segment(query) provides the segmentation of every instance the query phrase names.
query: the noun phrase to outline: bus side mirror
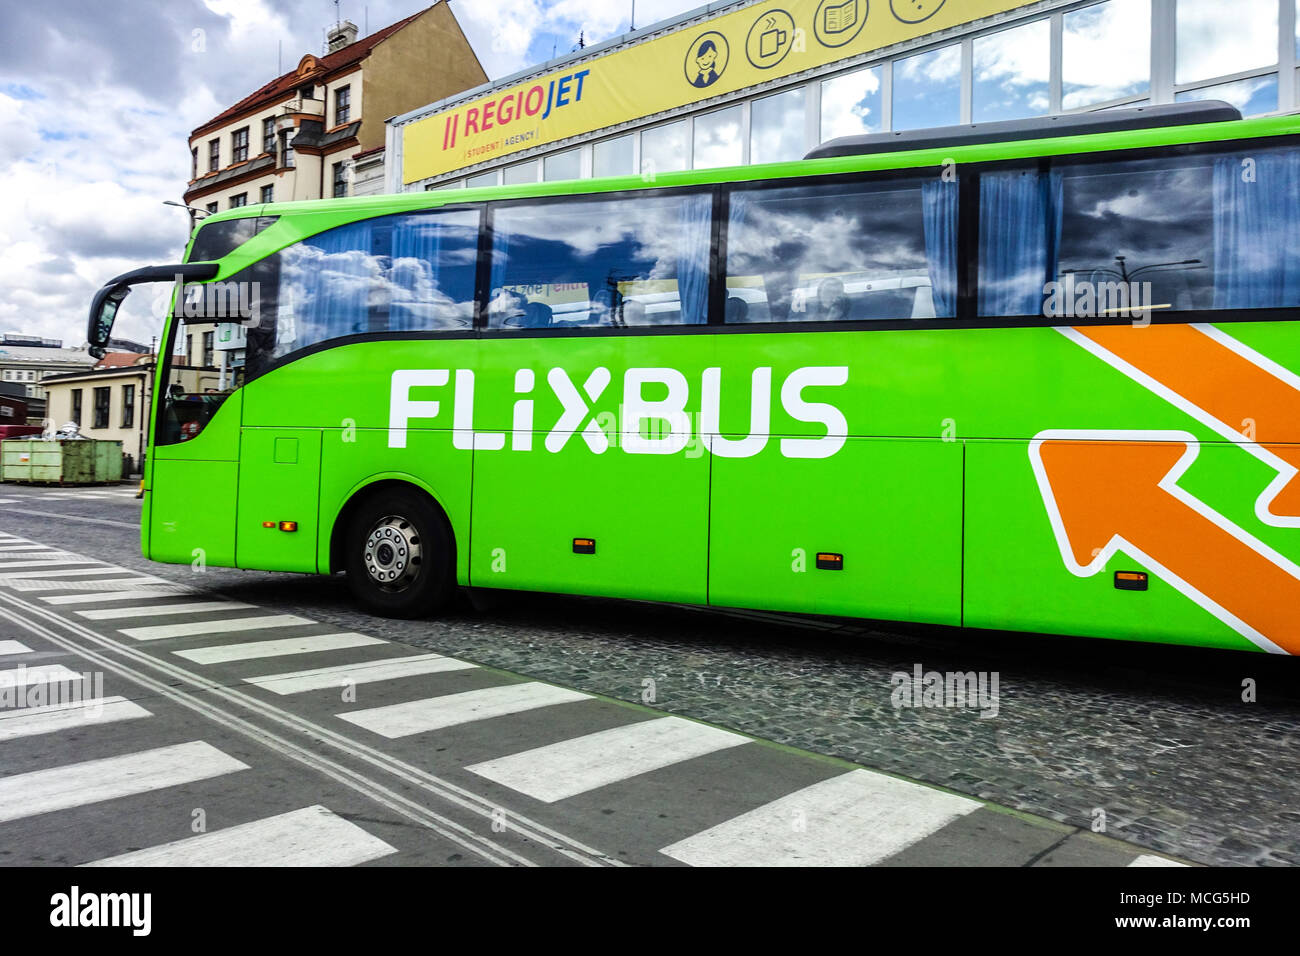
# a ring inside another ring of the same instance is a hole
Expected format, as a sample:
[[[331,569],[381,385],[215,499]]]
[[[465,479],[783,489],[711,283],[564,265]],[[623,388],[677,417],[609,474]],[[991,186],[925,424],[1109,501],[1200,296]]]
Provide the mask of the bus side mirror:
[[[119,307],[130,291],[130,287],[136,284],[169,281],[205,281],[214,278],[220,269],[217,263],[188,263],[183,264],[147,267],[123,274],[111,280],[97,292],[92,302],[87,332],[90,354],[96,358],[102,358],[106,351]]]

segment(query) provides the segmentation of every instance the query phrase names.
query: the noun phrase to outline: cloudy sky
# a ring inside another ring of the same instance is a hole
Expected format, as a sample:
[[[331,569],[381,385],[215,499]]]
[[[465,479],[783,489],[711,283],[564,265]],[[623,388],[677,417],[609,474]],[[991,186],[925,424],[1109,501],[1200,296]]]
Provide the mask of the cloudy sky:
[[[84,343],[86,313],[93,291],[109,277],[142,265],[178,261],[188,236],[185,211],[162,205],[164,199],[180,200],[189,172],[188,132],[277,75],[277,47],[283,43],[282,68],[289,71],[305,52],[322,53],[323,29],[336,18],[333,0],[135,0],[101,3],[84,0],[43,0],[39,3],[5,4],[6,28],[0,32],[0,181],[6,183],[0,209],[0,330],[62,338],[67,346]],[[570,50],[583,30],[589,44],[627,31],[632,0],[451,0],[451,5],[490,77],[502,76]],[[430,0],[341,0],[340,15],[373,31],[428,6]],[[117,334],[147,343],[159,328],[148,291],[136,291],[119,318]],[[639,27],[699,6],[704,0],[636,0]]]

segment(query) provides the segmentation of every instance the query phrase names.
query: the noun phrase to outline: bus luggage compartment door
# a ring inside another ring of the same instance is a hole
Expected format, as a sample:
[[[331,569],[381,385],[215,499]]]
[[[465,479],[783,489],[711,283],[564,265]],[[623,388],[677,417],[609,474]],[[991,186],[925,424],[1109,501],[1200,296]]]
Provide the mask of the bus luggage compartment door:
[[[771,444],[763,454],[750,459],[714,458],[711,482],[709,580],[710,605],[955,625],[961,622],[962,443],[943,440],[848,438],[840,452],[828,459],[783,458]]]
[[[321,431],[316,429],[245,428],[243,432],[236,531],[237,567],[248,569],[306,572],[317,572],[317,546],[321,444]]]

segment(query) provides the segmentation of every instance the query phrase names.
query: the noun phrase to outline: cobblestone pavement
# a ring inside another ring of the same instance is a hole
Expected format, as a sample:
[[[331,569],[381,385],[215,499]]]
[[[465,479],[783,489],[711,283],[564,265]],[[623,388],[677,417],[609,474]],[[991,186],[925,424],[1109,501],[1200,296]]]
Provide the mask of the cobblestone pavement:
[[[480,594],[441,620],[408,622],[371,619],[354,610],[342,579],[207,569],[201,584],[225,596],[310,613],[315,619],[611,697],[642,702],[652,693],[655,708],[917,779],[1082,827],[1104,826],[1109,835],[1196,861],[1224,865],[1300,864],[1300,672],[1292,659],[1051,637],[860,625],[544,595]],[[140,558],[132,523],[137,503],[34,502],[3,514],[0,528],[194,585],[190,568],[155,565]],[[891,675],[924,671],[996,671],[1000,682],[996,716],[981,716],[979,709],[895,708]],[[1242,681],[1257,681],[1258,703],[1242,702]]]

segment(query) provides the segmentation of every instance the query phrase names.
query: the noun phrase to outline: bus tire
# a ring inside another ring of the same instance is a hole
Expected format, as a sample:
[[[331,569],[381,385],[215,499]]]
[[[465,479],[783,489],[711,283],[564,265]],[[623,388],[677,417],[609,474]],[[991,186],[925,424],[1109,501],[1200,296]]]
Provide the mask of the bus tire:
[[[345,571],[350,588],[360,604],[371,613],[389,618],[414,618],[432,615],[446,608],[455,593],[455,552],[453,536],[444,516],[427,497],[413,489],[401,488],[365,500],[352,511],[346,536]]]

